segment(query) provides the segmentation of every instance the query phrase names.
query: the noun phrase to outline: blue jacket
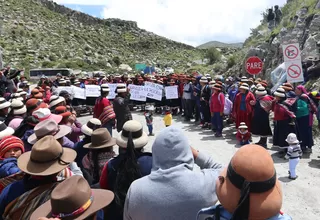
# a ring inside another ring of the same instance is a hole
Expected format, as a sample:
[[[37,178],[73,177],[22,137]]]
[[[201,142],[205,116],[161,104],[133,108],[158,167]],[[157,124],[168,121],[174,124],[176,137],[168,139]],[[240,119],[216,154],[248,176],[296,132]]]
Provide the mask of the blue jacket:
[[[212,217],[212,220],[215,220],[215,216],[216,208],[219,207],[220,211],[220,220],[229,220],[232,218],[232,214],[231,214],[222,207],[223,206],[218,205],[217,206],[213,206],[208,208],[201,209],[198,213],[197,218],[197,220],[204,220],[210,217]],[[266,219],[267,220],[292,220],[292,218],[288,215],[279,213],[279,214],[270,218]]]
[[[85,138],[79,142],[75,143],[74,148],[74,149],[77,153],[77,157],[76,157],[75,161],[81,169],[82,168],[83,168],[82,160],[87,153],[88,155],[89,149],[85,148],[83,148],[84,145],[89,143],[91,142],[91,138]]]
[[[15,158],[5,158],[0,165],[0,178],[3,178],[11,175],[16,173],[20,171],[20,170],[17,165],[17,159]]]

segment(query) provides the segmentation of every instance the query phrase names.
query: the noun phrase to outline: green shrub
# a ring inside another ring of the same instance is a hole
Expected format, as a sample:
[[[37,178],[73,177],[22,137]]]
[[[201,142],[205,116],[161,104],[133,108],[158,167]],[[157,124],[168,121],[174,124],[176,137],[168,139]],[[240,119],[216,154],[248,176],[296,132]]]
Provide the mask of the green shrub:
[[[233,67],[236,63],[236,60],[235,55],[234,57],[233,55],[229,57],[227,61],[227,67],[229,68]]]
[[[209,60],[209,64],[213,64],[218,61],[220,60],[221,56],[220,52],[215,48],[213,47],[208,49],[205,57]]]
[[[117,56],[115,58],[114,56],[112,60],[113,62],[116,66],[120,66],[121,62],[120,58]]]

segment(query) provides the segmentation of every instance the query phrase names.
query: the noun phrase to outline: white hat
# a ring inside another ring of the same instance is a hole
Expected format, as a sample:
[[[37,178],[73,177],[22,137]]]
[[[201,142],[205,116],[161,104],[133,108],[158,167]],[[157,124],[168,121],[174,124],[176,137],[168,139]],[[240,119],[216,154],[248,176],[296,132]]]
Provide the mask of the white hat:
[[[91,119],[85,124],[81,127],[81,132],[86,135],[88,136],[92,136],[93,131],[96,129],[101,127],[101,122],[100,120],[96,118],[93,118]]]
[[[285,98],[286,97],[286,93],[284,89],[280,87],[274,92],[274,96],[281,97],[281,98]]]
[[[20,92],[20,96],[27,95],[27,92],[23,91],[24,92]]]
[[[246,76],[242,76],[241,78],[241,82],[248,82],[249,81],[247,77]]]
[[[20,93],[24,91],[22,90],[24,89],[20,88],[18,89],[17,89],[16,93]]]
[[[6,100],[5,98],[1,97],[0,98],[0,109],[2,109],[10,107],[11,103],[7,101]]]
[[[292,133],[291,133],[287,136],[286,141],[288,144],[298,144],[299,143],[299,139],[298,141],[296,134]]]
[[[209,82],[209,87],[212,88],[213,88],[213,87],[216,82],[213,80]]]
[[[26,113],[27,112],[27,108],[26,107],[22,101],[17,99],[13,99],[11,103],[11,110],[13,111],[13,115],[21,115]]]
[[[120,83],[121,84],[117,84],[116,94],[117,93],[123,93],[127,92],[126,84]]]
[[[148,138],[147,134],[143,131],[143,127],[141,123],[137,121],[133,120],[129,120],[131,121],[128,121],[124,124],[123,129],[120,133],[120,137],[117,138],[117,145],[122,148],[127,148],[127,144],[130,131],[131,132],[133,139],[134,147],[137,148],[143,148],[148,142]]]
[[[13,128],[9,127],[6,127],[8,126],[4,123],[0,121],[0,140],[3,139],[3,138],[14,134],[14,132],[15,132]]]
[[[261,86],[257,88],[255,92],[256,95],[266,95],[267,93],[266,89],[264,88],[266,87]]]
[[[237,128],[242,129],[248,129],[247,124],[246,126],[245,122],[241,122],[239,127]]]
[[[23,98],[21,97],[21,93],[13,93],[12,95],[12,99],[16,99],[22,101],[23,101]]]
[[[50,119],[54,120],[57,124],[59,124],[63,118],[61,115],[53,114],[51,112],[48,108],[39,108],[39,109],[33,112],[32,115],[33,116],[37,119],[39,119],[39,121],[42,121]]]
[[[79,85],[80,83],[80,81],[79,80],[75,80],[74,83],[74,85]]]
[[[246,83],[242,83],[240,87],[238,88],[240,89],[249,90],[249,85]]]
[[[104,92],[110,92],[110,89],[108,84],[102,84],[101,86],[101,90]]]
[[[200,82],[204,83],[208,83],[208,81],[207,77],[203,76],[202,78],[201,76]]]
[[[61,79],[60,81],[59,79],[59,84],[66,84],[66,80],[65,79]]]
[[[50,100],[49,105],[51,109],[53,107],[60,103],[65,101],[65,98],[60,96],[59,96],[54,95],[50,97]]]
[[[148,105],[150,106],[146,106],[145,109],[145,110],[150,111],[154,111],[154,109],[155,109],[153,105]]]

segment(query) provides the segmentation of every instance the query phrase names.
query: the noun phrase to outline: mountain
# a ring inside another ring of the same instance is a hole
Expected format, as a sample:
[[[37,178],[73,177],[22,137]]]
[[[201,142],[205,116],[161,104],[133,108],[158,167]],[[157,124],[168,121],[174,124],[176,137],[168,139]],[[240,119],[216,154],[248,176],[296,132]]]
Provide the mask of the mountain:
[[[27,69],[44,67],[48,68],[53,67],[63,67],[87,70],[111,69],[123,63],[128,64],[133,68],[135,63],[158,64],[178,67],[182,68],[194,60],[198,60],[203,58],[203,52],[200,50],[189,45],[173,41],[155,34],[139,28],[136,22],[132,21],[125,21],[118,19],[99,19],[57,4],[51,1],[43,0],[0,0],[0,44],[5,65],[9,65]]]
[[[243,43],[225,43],[217,41],[212,41],[205,43],[198,46],[197,47],[197,48],[202,49],[207,49],[212,47],[227,48],[241,48],[243,45]]]

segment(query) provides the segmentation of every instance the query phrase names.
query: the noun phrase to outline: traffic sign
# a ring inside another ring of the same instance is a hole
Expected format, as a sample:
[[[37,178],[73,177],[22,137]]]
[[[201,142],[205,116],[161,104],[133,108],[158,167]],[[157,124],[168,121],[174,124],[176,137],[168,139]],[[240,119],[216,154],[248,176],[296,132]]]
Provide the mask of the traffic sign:
[[[261,73],[261,72],[263,68],[263,62],[260,58],[256,56],[251,56],[253,57],[249,57],[246,62],[245,67],[246,65],[246,70],[249,74],[254,75]]]
[[[298,61],[288,62],[285,63],[286,66],[287,80],[289,83],[293,83],[302,82],[304,81],[303,72],[301,62],[299,59]]]
[[[284,62],[292,61],[297,60],[301,60],[300,52],[299,48],[299,44],[297,43],[293,44],[283,45],[283,52]]]

